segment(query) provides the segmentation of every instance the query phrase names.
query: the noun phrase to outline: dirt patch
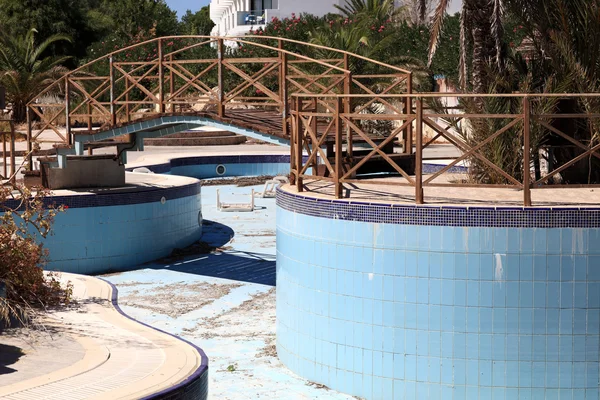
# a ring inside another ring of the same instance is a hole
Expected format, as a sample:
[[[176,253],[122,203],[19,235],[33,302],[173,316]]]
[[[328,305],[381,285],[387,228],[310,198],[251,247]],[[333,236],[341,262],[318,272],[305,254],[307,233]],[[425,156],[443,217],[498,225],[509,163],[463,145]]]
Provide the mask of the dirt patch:
[[[238,177],[217,179],[201,180],[201,186],[215,186],[234,185],[240,187],[245,187],[261,185],[265,184],[267,181],[272,180],[275,176],[259,176],[255,177]]]
[[[257,353],[256,358],[271,357],[276,358],[277,356],[276,341],[275,337],[272,337],[265,340],[266,345]]]
[[[144,290],[143,293],[137,290],[121,298],[121,304],[147,310],[174,318],[178,317],[201,308],[212,303],[216,300],[229,294],[231,290],[241,286],[240,284],[210,284],[205,282],[190,284],[183,282],[161,286],[151,290]]]
[[[204,339],[221,338],[227,337],[239,340],[248,340],[249,337],[255,339],[262,338],[268,344],[269,340],[275,340],[275,332],[265,328],[265,326],[274,326],[276,321],[275,306],[275,287],[267,291],[253,296],[236,307],[210,318],[205,319],[199,323],[189,331]]]

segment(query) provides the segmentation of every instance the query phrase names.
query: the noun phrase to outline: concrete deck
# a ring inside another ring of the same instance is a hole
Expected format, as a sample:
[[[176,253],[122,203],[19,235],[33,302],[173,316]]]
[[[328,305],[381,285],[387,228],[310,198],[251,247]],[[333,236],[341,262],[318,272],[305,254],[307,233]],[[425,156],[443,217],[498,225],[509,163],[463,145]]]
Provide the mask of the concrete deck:
[[[192,346],[176,338],[143,325],[119,313],[112,303],[113,289],[108,283],[96,278],[62,273],[60,280],[73,282],[73,295],[78,304],[68,309],[48,314],[42,322],[46,330],[36,333],[34,341],[29,342],[20,335],[3,334],[0,338],[3,346],[11,346],[12,352],[19,352],[19,344],[24,347],[18,358],[5,373],[0,374],[0,398],[11,400],[46,399],[135,399],[150,395],[174,386],[196,372],[202,363],[202,355]]]
[[[486,207],[523,207],[523,190],[509,187],[459,187],[451,184],[445,187],[424,187],[424,200],[426,205],[435,206]],[[415,188],[407,185],[405,179],[397,177],[377,178],[377,183],[366,181],[344,185],[343,197],[340,201],[409,205],[415,205]],[[532,189],[531,194],[533,207],[572,208],[600,207],[600,189],[592,187],[582,188],[564,186],[562,187]],[[304,192],[297,192],[296,186],[287,185],[282,188],[288,192],[304,196],[330,200],[335,200],[334,184],[327,182],[304,179]],[[463,180],[466,175],[454,174],[449,174],[436,179],[435,183],[449,184],[450,180]],[[423,175],[425,180],[431,175]]]
[[[119,288],[122,308],[128,315],[153,326],[177,335],[202,348],[210,358],[209,398],[222,400],[271,399],[308,399],[337,400],[354,398],[298,377],[288,370],[277,358],[275,346],[276,324],[275,309],[276,248],[275,199],[256,199],[256,211],[249,213],[221,213],[216,210],[216,188],[220,189],[223,200],[230,201],[247,197],[253,187],[257,191],[263,187],[206,186],[202,188],[203,212],[205,220],[203,240],[221,249],[213,254],[202,254],[161,261],[143,266],[141,270],[112,275],[105,277]]]

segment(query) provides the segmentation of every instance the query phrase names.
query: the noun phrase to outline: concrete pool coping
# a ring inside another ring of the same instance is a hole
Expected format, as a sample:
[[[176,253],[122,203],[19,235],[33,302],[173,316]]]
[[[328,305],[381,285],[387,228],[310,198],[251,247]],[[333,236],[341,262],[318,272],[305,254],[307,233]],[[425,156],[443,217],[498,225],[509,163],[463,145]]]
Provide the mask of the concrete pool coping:
[[[205,376],[208,368],[208,359],[200,349],[176,337],[131,319],[118,307],[115,286],[103,280],[86,276],[63,273],[60,281],[73,283],[73,294],[78,303],[78,308],[50,313],[44,320],[45,325],[54,330],[71,336],[85,351],[83,358],[69,366],[18,382],[0,388],[0,397],[8,399],[37,398],[102,398],[123,399],[158,398],[166,395]],[[18,363],[14,366],[18,373]]]
[[[382,183],[370,183],[367,179],[364,183],[354,181],[350,184],[344,184],[344,198],[336,199],[334,195],[334,184],[329,182],[304,179],[304,192],[297,192],[296,187],[288,184],[280,188],[287,193],[321,201],[388,206],[441,207],[498,209],[505,208],[523,209],[523,190],[507,187],[489,187],[481,188],[454,186],[450,185],[443,187],[424,187],[424,205],[415,204],[415,188],[411,186],[406,186],[406,180],[400,177],[381,177],[376,180]],[[571,188],[565,187],[531,189],[531,195],[533,206],[526,209],[593,209],[600,208],[600,189],[591,187],[587,188]],[[448,184],[453,179],[459,179],[463,174],[450,174],[445,177],[439,177],[439,183]],[[424,175],[425,180],[429,175]]]

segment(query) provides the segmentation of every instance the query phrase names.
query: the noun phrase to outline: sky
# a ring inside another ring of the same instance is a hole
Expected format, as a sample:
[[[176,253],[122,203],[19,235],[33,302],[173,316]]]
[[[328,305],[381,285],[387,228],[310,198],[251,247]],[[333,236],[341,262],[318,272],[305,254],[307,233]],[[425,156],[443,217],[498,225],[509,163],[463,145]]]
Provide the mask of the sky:
[[[179,17],[183,16],[188,9],[192,10],[194,12],[198,10],[202,7],[209,4],[210,0],[167,0],[167,2],[172,9],[177,11]],[[452,13],[456,12],[459,10],[463,0],[453,0],[449,11]]]
[[[170,7],[170,8],[178,12],[178,16],[181,18],[185,13],[189,9],[195,12],[199,10],[202,7],[209,4],[211,0],[165,0]]]

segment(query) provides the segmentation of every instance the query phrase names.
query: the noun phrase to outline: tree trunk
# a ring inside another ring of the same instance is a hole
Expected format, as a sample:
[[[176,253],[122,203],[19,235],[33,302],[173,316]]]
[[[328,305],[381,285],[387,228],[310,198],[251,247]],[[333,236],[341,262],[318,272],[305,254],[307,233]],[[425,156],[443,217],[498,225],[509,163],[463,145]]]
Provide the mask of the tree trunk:
[[[465,2],[464,6],[469,7],[472,18],[471,24],[472,28],[471,32],[472,36],[473,49],[472,68],[472,85],[474,93],[486,93],[490,84],[489,69],[490,62],[495,58],[495,42],[493,38],[490,18],[493,12],[493,4],[487,0],[469,0]]]
[[[22,123],[26,122],[27,118],[27,104],[21,101],[17,101],[13,103],[12,114],[13,112],[13,119],[15,123]]]

